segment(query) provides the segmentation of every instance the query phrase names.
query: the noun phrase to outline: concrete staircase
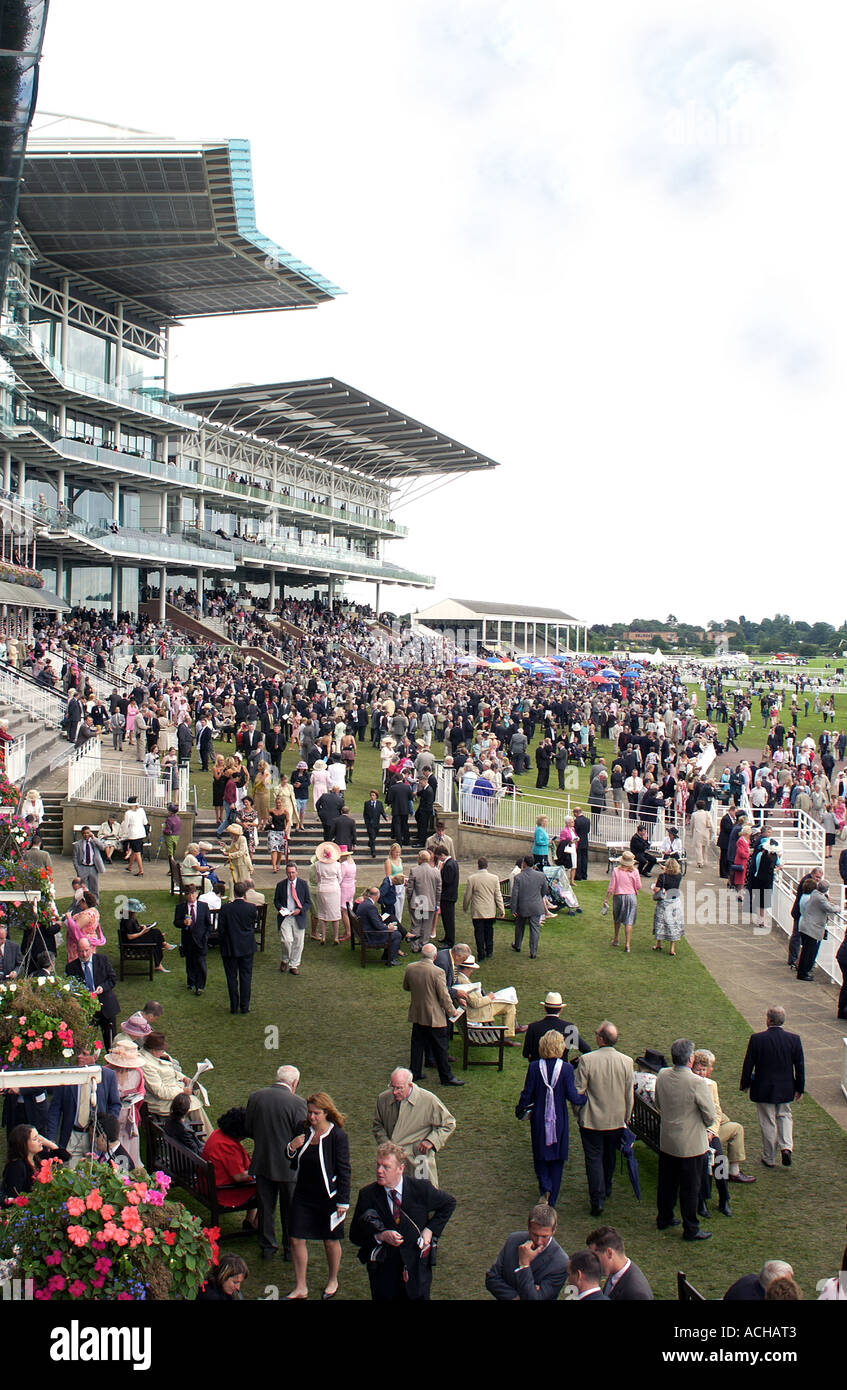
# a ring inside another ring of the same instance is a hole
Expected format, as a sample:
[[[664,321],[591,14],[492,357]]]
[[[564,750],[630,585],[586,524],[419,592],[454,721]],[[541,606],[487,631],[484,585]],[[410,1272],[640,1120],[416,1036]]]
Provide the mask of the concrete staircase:
[[[27,776],[27,786],[39,788],[39,779],[45,778],[53,767],[66,761],[72,750],[61,731],[37,719],[27,712],[0,703],[0,718],[7,721],[9,733],[16,738],[26,734],[28,767]]]
[[[361,877],[363,883],[367,876],[366,865],[374,865],[374,882],[378,886],[383,877],[382,866],[392,843],[389,824],[382,824],[376,838],[376,859],[371,861],[365,828],[360,816],[354,816],[357,832],[357,843],[353,856],[362,867]],[[289,856],[302,870],[308,866],[324,836],[319,823],[313,813],[308,813],[304,831],[293,834],[289,843]],[[212,816],[207,809],[201,808],[195,826],[195,839],[213,844],[215,850],[208,858],[216,867],[224,858],[223,841],[231,838],[225,835],[219,841],[215,834],[216,827]],[[255,868],[270,869],[270,856],[267,847],[267,834],[262,834],[259,839],[259,846],[251,854]],[[418,852],[408,847],[407,857]],[[413,832],[416,828],[412,821],[410,828]]]
[[[40,791],[45,813],[40,828],[44,844],[44,849],[53,854],[61,854],[63,837],[63,814],[62,809],[67,800],[66,794],[59,792],[50,792]],[[31,785],[37,786],[37,781]]]

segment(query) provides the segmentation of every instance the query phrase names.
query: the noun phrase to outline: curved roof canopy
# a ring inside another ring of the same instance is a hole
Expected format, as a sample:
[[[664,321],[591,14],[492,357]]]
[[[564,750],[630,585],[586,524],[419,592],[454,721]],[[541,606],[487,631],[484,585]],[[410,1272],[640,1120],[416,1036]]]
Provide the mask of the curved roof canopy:
[[[257,230],[249,142],[243,139],[214,142],[176,140],[61,118],[51,124],[41,123],[28,142],[18,216],[39,252],[63,271],[76,274],[112,292],[115,298],[131,299],[165,320],[256,311],[308,308],[343,293],[337,287]]]
[[[225,390],[183,394],[172,398],[185,408],[211,419],[359,472],[386,479],[441,474],[445,475],[494,468],[496,462],[339,380],[327,377],[313,380],[242,387]]]

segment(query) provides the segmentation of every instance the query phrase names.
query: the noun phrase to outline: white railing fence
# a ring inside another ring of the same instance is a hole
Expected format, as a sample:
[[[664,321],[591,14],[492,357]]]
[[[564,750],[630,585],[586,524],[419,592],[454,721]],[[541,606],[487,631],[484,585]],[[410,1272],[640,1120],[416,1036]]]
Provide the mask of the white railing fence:
[[[148,776],[142,773],[124,772],[122,763],[117,768],[113,767],[102,769],[92,789],[88,791],[87,799],[107,803],[113,806],[124,806],[130,797],[135,797],[139,806],[147,808],[164,807],[171,798],[171,790],[169,782]]]
[[[791,912],[799,879],[780,867],[775,877],[771,908],[772,922],[790,937],[794,927]],[[832,982],[841,984],[842,974],[835,957],[844,939],[847,923],[844,916],[829,917],[827,925],[827,939],[821,942],[816,964]],[[830,899],[844,911],[844,888],[842,884],[840,901],[837,891],[830,890]]]
[[[539,801],[517,796],[505,789],[493,797],[476,796],[470,791],[457,795],[460,824],[494,829],[532,839],[539,816],[547,817],[547,830],[551,840],[558,838],[567,817],[573,814],[570,795],[565,802]],[[629,843],[638,822],[627,815],[618,815],[609,809],[598,813],[585,805],[584,810],[591,820],[590,843],[594,846],[624,842]],[[651,846],[661,845],[666,833],[664,810],[658,809],[656,822],[649,822],[643,816]]]
[[[189,789],[190,768],[187,766],[182,766],[178,770],[177,804],[181,813],[188,809],[189,797]]]
[[[101,744],[96,740],[89,740],[75,750],[68,763],[68,773],[67,794],[68,800],[74,799],[81,800],[86,799],[101,772]]]
[[[128,682],[117,676],[113,679],[109,678],[108,672],[104,674],[98,673],[94,667],[86,663],[78,663],[81,677],[79,694],[88,682],[95,697],[107,701],[116,688],[126,693],[130,687]],[[66,663],[67,658],[64,654],[52,651],[45,653],[45,659],[59,678]]]
[[[436,796],[436,802],[443,812],[454,812],[457,808],[457,793],[453,770],[449,767],[445,768],[444,763],[436,763],[436,779],[437,783]]]
[[[14,741],[6,745],[5,756],[5,770],[9,781],[13,784],[20,784],[24,777],[26,769],[26,752],[27,736],[23,734],[14,739]]]
[[[0,671],[0,703],[6,704],[58,728],[65,719],[66,702],[63,697],[36,684],[21,678],[6,665]]]

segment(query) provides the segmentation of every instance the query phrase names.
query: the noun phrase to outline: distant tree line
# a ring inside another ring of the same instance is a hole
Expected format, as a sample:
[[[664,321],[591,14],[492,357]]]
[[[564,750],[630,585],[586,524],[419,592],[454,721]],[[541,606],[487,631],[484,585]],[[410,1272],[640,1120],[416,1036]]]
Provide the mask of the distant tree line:
[[[789,616],[779,614],[756,623],[742,615],[735,619],[728,618],[721,622],[712,620],[705,629],[681,622],[671,613],[665,620],[634,618],[629,623],[597,624],[589,629],[590,650],[600,651],[619,646],[629,650],[641,646],[664,651],[685,650],[711,655],[723,645],[712,640],[718,634],[725,634],[728,649],[764,655],[785,652],[804,657],[838,655],[847,650],[847,620],[837,628],[826,622],[793,621]],[[634,633],[649,634],[640,643],[631,639]]]

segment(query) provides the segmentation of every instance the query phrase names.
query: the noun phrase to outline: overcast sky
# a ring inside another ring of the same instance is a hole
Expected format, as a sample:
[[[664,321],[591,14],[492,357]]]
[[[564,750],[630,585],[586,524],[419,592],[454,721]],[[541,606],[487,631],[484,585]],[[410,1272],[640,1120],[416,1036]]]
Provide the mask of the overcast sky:
[[[332,374],[501,462],[496,472],[456,481],[396,516],[413,534],[387,548],[388,559],[437,576],[435,592],[385,591],[384,601],[401,609],[447,595],[552,605],[592,622],[675,615],[689,621],[786,614],[841,623],[847,612],[841,593],[845,342],[844,13],[841,6],[741,0],[618,0],[590,5],[555,0],[324,0],[317,6],[282,0],[150,0],[142,7],[113,0],[53,0],[48,19],[38,107],[173,135],[251,140],[259,228],[347,292],[314,311],[198,321],[176,331],[172,385],[177,391]]]

